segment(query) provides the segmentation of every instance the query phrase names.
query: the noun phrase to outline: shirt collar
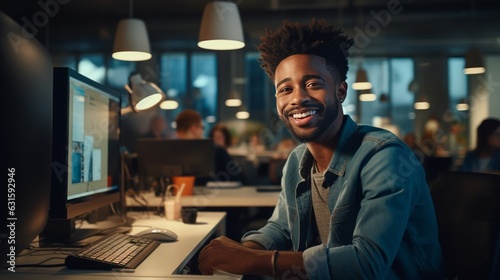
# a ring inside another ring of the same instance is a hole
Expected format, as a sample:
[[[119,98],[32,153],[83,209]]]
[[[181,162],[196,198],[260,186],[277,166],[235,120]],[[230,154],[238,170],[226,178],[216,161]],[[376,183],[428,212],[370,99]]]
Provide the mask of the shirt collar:
[[[344,115],[344,121],[340,131],[340,135],[334,155],[330,162],[326,173],[325,174],[325,180],[324,184],[330,184],[332,180],[336,177],[344,175],[349,157],[352,156],[352,151],[354,147],[355,139],[354,139],[358,126],[349,115]],[[306,147],[304,153],[301,159],[299,167],[302,178],[308,178],[311,170],[314,159],[308,149]]]

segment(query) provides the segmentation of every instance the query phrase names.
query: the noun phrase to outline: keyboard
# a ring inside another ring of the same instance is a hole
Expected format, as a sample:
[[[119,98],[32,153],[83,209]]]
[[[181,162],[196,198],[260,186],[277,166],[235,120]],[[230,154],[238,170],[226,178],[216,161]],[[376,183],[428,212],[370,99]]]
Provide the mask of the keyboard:
[[[242,186],[242,183],[239,181],[210,181],[206,183],[206,187],[211,188],[238,188]]]
[[[133,236],[120,233],[112,233],[66,257],[65,264],[69,269],[90,269],[101,270],[124,269],[134,269],[158,247],[161,243],[158,241],[142,237]]]

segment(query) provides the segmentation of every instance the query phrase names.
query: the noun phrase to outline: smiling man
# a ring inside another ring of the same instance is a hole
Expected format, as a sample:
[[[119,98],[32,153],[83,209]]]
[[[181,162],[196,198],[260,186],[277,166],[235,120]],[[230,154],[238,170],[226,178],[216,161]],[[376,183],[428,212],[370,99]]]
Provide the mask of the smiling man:
[[[283,170],[282,189],[274,213],[263,228],[245,234],[240,243],[224,237],[217,238],[202,250],[199,259],[199,270],[206,275],[221,270],[237,274],[256,274],[272,276],[280,279],[443,279],[442,257],[433,205],[422,167],[410,149],[397,137],[388,131],[368,126],[357,125],[349,116],[343,114],[342,104],[347,92],[346,74],[348,69],[346,50],[354,43],[340,31],[322,20],[313,20],[309,23],[296,23],[284,22],[281,28],[266,34],[258,48],[261,53],[262,66],[276,87],[276,101],[278,114],[292,134],[303,143],[291,153]]]

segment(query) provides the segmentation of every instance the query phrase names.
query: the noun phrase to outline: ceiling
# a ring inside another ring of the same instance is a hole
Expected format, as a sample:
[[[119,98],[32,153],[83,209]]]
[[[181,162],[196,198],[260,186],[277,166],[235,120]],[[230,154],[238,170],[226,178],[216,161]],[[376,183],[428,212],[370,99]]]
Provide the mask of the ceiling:
[[[325,19],[344,28],[347,34],[354,38],[360,48],[360,55],[393,55],[442,54],[463,55],[466,49],[473,45],[479,47],[484,53],[500,54],[500,1],[492,0],[350,0],[237,0],[248,49],[253,49],[266,27],[275,28],[285,19],[293,21],[306,21],[313,17]],[[53,51],[70,51],[111,50],[114,33],[119,19],[128,17],[130,13],[130,2],[126,0],[1,0],[0,9],[22,25],[32,24],[38,39]],[[157,0],[142,0],[133,2],[133,16],[144,20],[148,28],[149,36],[154,49],[196,49],[196,40],[204,5],[210,0],[189,0],[179,1]],[[38,2],[47,4],[50,9],[43,8]]]

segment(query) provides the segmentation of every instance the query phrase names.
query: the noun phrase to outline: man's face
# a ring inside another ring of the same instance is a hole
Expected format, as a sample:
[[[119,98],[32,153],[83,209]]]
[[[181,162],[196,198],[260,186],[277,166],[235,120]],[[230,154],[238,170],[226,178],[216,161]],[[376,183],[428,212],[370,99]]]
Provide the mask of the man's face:
[[[200,139],[204,138],[204,125],[203,121],[199,121],[201,122],[193,128],[193,132],[195,140],[196,139]]]
[[[327,141],[336,135],[340,126],[343,114],[340,99],[344,100],[346,94],[347,86],[344,82],[337,84],[332,75],[326,68],[325,60],[319,56],[302,54],[297,54],[288,57],[281,61],[277,67],[275,73],[276,101],[278,114],[293,135],[299,140],[304,142],[319,141]]]

